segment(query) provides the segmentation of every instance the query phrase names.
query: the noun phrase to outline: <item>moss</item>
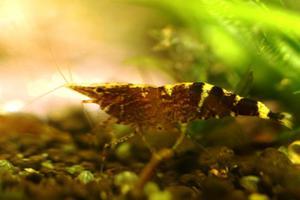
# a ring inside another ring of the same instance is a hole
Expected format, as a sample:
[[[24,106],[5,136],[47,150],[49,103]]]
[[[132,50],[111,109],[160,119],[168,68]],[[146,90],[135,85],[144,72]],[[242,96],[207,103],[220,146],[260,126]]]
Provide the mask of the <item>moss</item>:
[[[94,180],[94,175],[89,171],[85,170],[81,172],[80,173],[80,174],[75,178],[81,182],[81,183],[86,184]]]

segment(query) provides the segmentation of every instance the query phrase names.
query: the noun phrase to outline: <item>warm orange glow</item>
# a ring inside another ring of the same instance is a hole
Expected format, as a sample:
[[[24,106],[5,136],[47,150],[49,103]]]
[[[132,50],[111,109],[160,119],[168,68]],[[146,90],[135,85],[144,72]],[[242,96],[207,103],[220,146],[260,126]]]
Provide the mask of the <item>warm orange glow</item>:
[[[7,114],[5,113],[17,112],[21,111],[24,105],[24,102],[20,100],[11,100],[13,101],[6,102],[0,109],[0,113]]]
[[[133,66],[124,65],[124,61],[132,55],[140,55],[138,39],[134,34],[138,33],[140,25],[145,23],[147,15],[143,12],[140,17],[135,17],[139,11],[131,12],[137,8],[131,8],[124,4],[118,4],[105,1],[90,3],[83,1],[69,1],[47,0],[43,1],[33,0],[3,0],[0,4],[0,25],[1,29],[0,36],[0,85],[4,86],[1,90],[1,103],[7,111],[21,109],[20,102],[16,103],[15,99],[20,99],[25,106],[26,111],[34,111],[46,113],[65,100],[67,105],[70,101],[80,103],[81,96],[66,89],[58,89],[52,92],[48,93],[66,82],[59,72],[58,68],[62,71],[67,80],[79,83],[123,82],[142,83],[153,83],[160,84],[168,82],[161,76],[151,72],[146,78],[141,75],[139,70]],[[68,71],[72,72],[72,80]]]

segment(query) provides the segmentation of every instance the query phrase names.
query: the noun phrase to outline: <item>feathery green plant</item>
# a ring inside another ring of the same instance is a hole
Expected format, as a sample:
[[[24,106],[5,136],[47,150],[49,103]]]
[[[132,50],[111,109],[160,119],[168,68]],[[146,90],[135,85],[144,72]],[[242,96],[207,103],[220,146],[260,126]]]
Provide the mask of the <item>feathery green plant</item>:
[[[173,29],[179,33],[184,33],[184,37],[179,34],[172,40],[171,46],[176,47],[172,57],[170,52],[166,55],[166,49],[159,58],[165,61],[161,66],[166,66],[166,59],[172,62],[182,55],[178,53],[178,44],[181,44],[186,52],[191,55],[189,46],[185,44],[185,38],[189,37],[193,39],[191,43],[193,47],[192,55],[194,60],[190,66],[193,72],[183,70],[183,79],[201,79],[201,81],[207,79],[214,83],[224,82],[233,88],[239,82],[241,75],[250,69],[254,71],[254,85],[251,91],[253,95],[261,96],[262,93],[267,98],[278,99],[290,109],[296,111],[295,115],[300,112],[297,104],[299,96],[297,92],[300,88],[300,14],[294,9],[288,8],[285,1],[235,0],[191,0],[187,1],[179,0],[132,0],[132,2],[161,11],[163,17],[167,17]],[[225,71],[223,79],[218,76],[214,78],[212,71]],[[202,76],[196,76],[192,73],[202,73]]]

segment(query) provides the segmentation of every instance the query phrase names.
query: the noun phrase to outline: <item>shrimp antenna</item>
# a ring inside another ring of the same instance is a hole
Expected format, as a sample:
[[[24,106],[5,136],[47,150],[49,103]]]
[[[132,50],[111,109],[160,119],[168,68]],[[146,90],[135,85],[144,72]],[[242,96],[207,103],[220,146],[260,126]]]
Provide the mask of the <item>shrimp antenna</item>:
[[[70,69],[70,66],[68,64],[68,73],[71,80],[72,83],[73,81],[73,77],[72,73]]]
[[[65,87],[65,84],[61,84],[63,85],[60,85],[54,88],[49,91],[48,91],[45,93],[38,96],[32,100],[28,101],[26,105],[24,106],[26,107],[30,105],[36,101],[36,100],[40,99],[45,96],[63,87]]]
[[[52,50],[50,46],[48,46],[52,60],[53,60],[57,69],[59,73],[67,84],[69,82],[65,75],[63,73],[61,69],[56,61],[55,57]],[[71,74],[70,70],[69,69],[69,74]]]
[[[59,68],[59,66],[56,66],[59,73],[67,84],[68,83],[70,82],[67,79],[60,68]],[[72,77],[71,77],[72,78]],[[72,79],[71,80],[72,80]]]
[[[50,43],[48,39],[46,39],[47,46],[49,50],[51,58],[53,61],[59,73],[66,83],[69,83],[68,79],[66,77],[63,73],[57,62],[57,60],[54,54],[50,45]],[[69,66],[68,68],[69,74],[71,78],[71,82],[72,80],[72,76]]]

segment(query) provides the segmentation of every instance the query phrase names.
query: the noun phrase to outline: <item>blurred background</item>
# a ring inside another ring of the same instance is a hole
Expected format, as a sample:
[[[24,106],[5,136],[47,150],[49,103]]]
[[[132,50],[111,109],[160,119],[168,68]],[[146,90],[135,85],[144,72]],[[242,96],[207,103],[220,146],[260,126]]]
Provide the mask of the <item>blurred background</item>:
[[[82,97],[76,99],[76,93],[63,89],[51,92],[43,98],[36,98],[67,82],[59,72],[60,69],[68,81],[81,82],[109,82],[113,81],[130,82],[142,82],[147,81],[142,78],[135,66],[125,65],[123,61],[141,53],[147,42],[147,29],[150,21],[158,21],[159,17],[154,14],[149,10],[145,8],[118,2],[104,1],[44,1],[18,0],[0,2],[1,16],[0,22],[1,30],[0,36],[1,88],[1,112],[19,111],[23,106],[26,111],[44,114],[57,107],[72,102],[79,102]],[[155,75],[153,80],[164,80],[156,77],[164,75]]]
[[[141,0],[123,1],[43,0],[2,0],[0,4],[0,106],[2,113],[21,111],[33,112],[43,115],[72,103],[79,103],[84,97],[64,88],[49,92],[67,82],[66,81],[79,83],[104,82],[120,82],[147,83],[158,85],[183,81],[205,81],[264,102],[276,111],[286,111],[292,113],[297,127],[299,123],[300,71],[300,2],[291,0],[270,0],[266,1],[254,0],[192,0],[188,3],[178,0]]]

